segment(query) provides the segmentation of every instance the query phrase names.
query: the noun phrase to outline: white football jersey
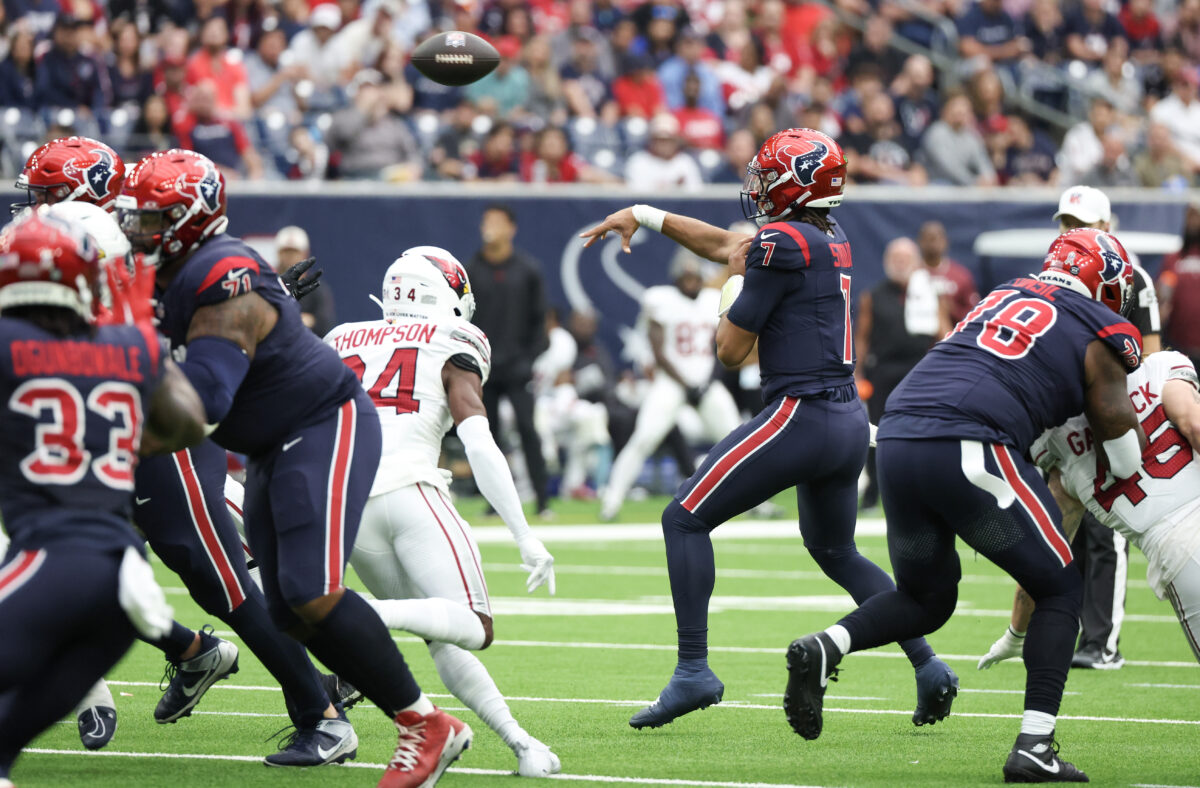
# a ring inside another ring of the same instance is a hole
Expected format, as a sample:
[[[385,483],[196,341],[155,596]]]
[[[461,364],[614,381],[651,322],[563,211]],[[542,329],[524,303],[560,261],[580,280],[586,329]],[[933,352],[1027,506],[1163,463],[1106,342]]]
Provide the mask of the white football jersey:
[[[1149,560],[1148,580],[1159,595],[1200,544],[1200,530],[1191,514],[1200,508],[1200,464],[1192,447],[1167,419],[1162,403],[1162,391],[1166,381],[1178,379],[1197,385],[1196,371],[1188,357],[1173,351],[1162,351],[1146,357],[1141,367],[1128,375],[1127,384],[1130,398],[1149,443],[1139,472],[1129,479],[1115,480],[1105,467],[1100,477],[1093,435],[1084,416],[1075,416],[1059,427],[1046,431],[1031,447],[1034,460],[1045,469],[1059,467],[1065,489],[1084,504],[1100,522],[1122,534],[1144,552]]]
[[[689,386],[701,386],[711,380],[715,362],[715,334],[719,319],[720,292],[712,288],[703,288],[695,299],[688,298],[674,285],[654,286],[645,291],[642,302],[642,313],[646,318],[662,325],[664,329],[664,353]]]
[[[464,319],[450,315],[432,315],[427,318],[407,318],[392,324],[382,320],[344,324],[331,331],[324,339],[357,374],[376,406],[382,429],[382,457],[370,496],[375,496],[421,481],[445,489],[446,482],[437,466],[443,437],[453,424],[441,373],[448,359],[462,354],[475,362],[485,382],[490,371],[490,345],[483,331]]]

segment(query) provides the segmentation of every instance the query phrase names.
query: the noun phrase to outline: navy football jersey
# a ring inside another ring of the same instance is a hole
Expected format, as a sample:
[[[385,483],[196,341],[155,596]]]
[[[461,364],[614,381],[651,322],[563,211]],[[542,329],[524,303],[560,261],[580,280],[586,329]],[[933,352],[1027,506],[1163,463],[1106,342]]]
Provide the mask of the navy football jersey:
[[[77,543],[102,549],[118,545],[141,545],[130,523],[138,449],[151,395],[160,380],[161,350],[155,333],[132,326],[105,326],[90,335],[59,338],[24,320],[0,317],[0,512],[15,549],[39,549],[51,543]]]
[[[167,337],[177,361],[186,359],[186,335],[196,309],[254,292],[276,308],[279,319],[270,333],[258,344],[247,375],[236,394],[231,409],[211,438],[226,449],[255,456],[281,444],[293,430],[327,418],[336,406],[350,399],[360,386],[353,372],[343,364],[337,354],[304,326],[299,307],[273,269],[256,252],[238,238],[220,234],[204,243],[187,261],[159,297],[160,329]]]
[[[806,222],[777,222],[764,225],[754,238],[747,253],[745,282],[742,292],[727,315],[732,324],[759,335],[759,357],[764,401],[769,402],[783,395],[798,396],[812,394],[852,383],[855,362],[851,321],[851,288],[852,262],[850,246],[840,225],[833,224],[832,236]]]
[[[932,348],[888,398],[877,438],[957,438],[1004,444],[1024,453],[1043,431],[1059,425],[1084,410],[1084,359],[1090,342],[1105,341],[1124,360],[1129,371],[1140,365],[1141,335],[1135,327],[1105,305],[1078,293],[1033,279],[1020,278],[994,289],[941,341]]]

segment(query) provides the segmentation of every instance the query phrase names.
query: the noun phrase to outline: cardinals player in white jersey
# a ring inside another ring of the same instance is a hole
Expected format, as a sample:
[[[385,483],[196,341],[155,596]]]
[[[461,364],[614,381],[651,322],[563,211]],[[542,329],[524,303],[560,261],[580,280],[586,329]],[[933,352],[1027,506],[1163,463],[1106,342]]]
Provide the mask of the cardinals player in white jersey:
[[[1074,535],[1085,506],[1102,524],[1117,531],[1143,552],[1148,560],[1147,580],[1158,598],[1170,600],[1196,658],[1200,661],[1200,466],[1194,447],[1200,444],[1200,382],[1192,362],[1179,352],[1163,351],[1145,357],[1142,366],[1128,375],[1128,392],[1148,441],[1139,471],[1127,479],[1115,479],[1100,462],[1086,420],[1081,415],[1043,434],[1030,450],[1036,463],[1051,473],[1050,486],[1063,512],[1063,525],[1069,539]],[[1025,630],[1034,604],[1019,588],[1010,627],[977,664],[983,670],[1002,660],[1021,655]]]
[[[486,335],[469,322],[475,303],[464,266],[445,249],[425,246],[409,249],[388,268],[383,281],[382,320],[345,324],[334,329],[325,339],[358,375],[377,406],[383,433],[382,457],[350,562],[376,600],[371,603],[390,628],[411,632],[426,640],[443,684],[503,738],[517,756],[521,776],[540,777],[560,772],[560,761],[549,748],[520,727],[483,664],[466,649],[483,649],[492,642],[492,614],[479,551],[468,526],[451,503],[446,476],[437,466],[444,434],[455,424],[479,488],[510,529],[519,548],[530,593],[543,584],[554,594],[553,557],[529,528],[509,468],[490,431],[481,388],[489,373],[491,353]]]
[[[609,520],[616,518],[623,501],[647,459],[676,424],[679,413],[687,404],[695,407],[710,438],[717,441],[738,426],[740,420],[735,400],[722,383],[713,380],[715,361],[715,333],[719,318],[720,291],[703,286],[702,262],[694,255],[683,249],[672,262],[670,273],[674,284],[646,289],[642,299],[642,314],[655,364],[653,380],[639,409],[633,434],[614,462],[609,481],[601,500],[600,519]]]

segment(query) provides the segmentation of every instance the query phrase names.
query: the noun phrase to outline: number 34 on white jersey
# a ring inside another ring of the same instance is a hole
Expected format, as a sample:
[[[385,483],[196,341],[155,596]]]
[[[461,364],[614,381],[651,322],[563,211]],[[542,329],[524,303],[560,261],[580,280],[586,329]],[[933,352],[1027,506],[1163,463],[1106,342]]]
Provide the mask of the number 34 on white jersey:
[[[370,496],[375,496],[421,481],[444,488],[446,483],[437,467],[443,437],[453,425],[441,372],[452,356],[464,355],[475,361],[485,382],[490,371],[491,350],[484,332],[460,317],[439,315],[426,318],[410,318],[390,324],[382,320],[344,324],[331,331],[325,338],[357,376],[375,404],[381,423],[383,441],[380,465]]]

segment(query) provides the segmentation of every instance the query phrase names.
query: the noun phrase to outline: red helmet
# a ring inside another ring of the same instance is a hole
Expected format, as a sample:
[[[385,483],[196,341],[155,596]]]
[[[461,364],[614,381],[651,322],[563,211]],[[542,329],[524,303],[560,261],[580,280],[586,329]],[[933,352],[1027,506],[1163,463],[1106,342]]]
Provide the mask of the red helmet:
[[[12,208],[14,214],[27,207],[77,200],[94,204],[111,211],[125,177],[125,165],[116,152],[109,146],[97,140],[80,136],[71,136],[50,141],[39,148],[29,157],[15,185],[29,194],[26,203],[13,203]]]
[[[766,141],[748,167],[741,195],[744,215],[762,224],[778,219],[793,209],[804,207],[836,207],[842,203],[846,174],[846,162],[840,146],[826,134],[812,129],[792,128],[777,133]]]
[[[132,169],[116,202],[120,225],[135,251],[158,256],[158,265],[178,259],[191,252],[205,240],[225,231],[227,201],[224,177],[210,159],[192,151],[173,149],[148,155]]]
[[[1126,316],[1133,310],[1134,271],[1126,251],[1117,238],[1099,229],[1084,228],[1069,231],[1059,236],[1052,244],[1045,259],[1039,279],[1071,289],[1103,303],[1119,314]]]
[[[98,249],[82,225],[48,214],[43,208],[22,214],[0,231],[0,310],[23,306],[45,306],[71,309],[89,322],[93,319],[93,306],[96,302],[99,265]]]

